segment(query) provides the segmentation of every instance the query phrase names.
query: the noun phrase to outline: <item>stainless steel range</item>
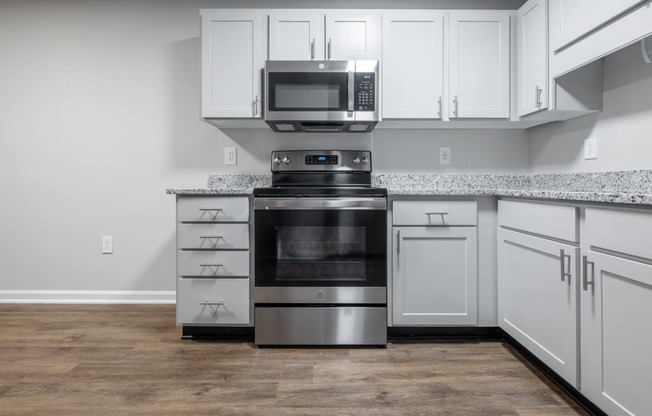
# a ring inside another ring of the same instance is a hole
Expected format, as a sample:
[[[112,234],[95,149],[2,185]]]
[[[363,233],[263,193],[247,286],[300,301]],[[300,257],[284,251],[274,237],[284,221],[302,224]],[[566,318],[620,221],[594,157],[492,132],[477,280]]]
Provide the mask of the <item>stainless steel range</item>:
[[[367,151],[274,151],[271,158],[273,178],[272,187],[254,189],[255,279],[255,341],[257,345],[385,345],[387,340],[387,193],[385,189],[371,188],[371,154]]]

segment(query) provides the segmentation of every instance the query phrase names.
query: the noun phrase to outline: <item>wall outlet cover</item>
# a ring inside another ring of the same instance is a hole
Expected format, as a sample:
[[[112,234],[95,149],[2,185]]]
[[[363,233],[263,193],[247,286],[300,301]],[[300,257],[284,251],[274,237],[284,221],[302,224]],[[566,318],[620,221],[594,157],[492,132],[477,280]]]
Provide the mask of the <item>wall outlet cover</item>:
[[[596,159],[598,158],[597,149],[597,138],[595,137],[589,137],[584,140],[584,158],[585,160]]]
[[[439,150],[439,160],[441,165],[450,165],[451,163],[451,148],[449,147],[440,147]]]
[[[237,165],[237,160],[236,147],[225,147],[224,149],[225,165]]]

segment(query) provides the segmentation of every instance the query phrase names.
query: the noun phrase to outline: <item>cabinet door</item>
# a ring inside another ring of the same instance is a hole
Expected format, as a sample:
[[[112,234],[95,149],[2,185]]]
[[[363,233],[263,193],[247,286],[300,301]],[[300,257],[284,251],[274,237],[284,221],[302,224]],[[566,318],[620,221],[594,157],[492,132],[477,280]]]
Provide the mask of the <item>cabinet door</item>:
[[[328,11],[326,15],[326,60],[379,60],[380,48],[380,14],[372,11]]]
[[[579,287],[577,277],[579,248],[549,240],[503,229],[498,229],[498,325],[572,385],[577,386],[578,321],[577,300]]]
[[[558,28],[555,32],[551,34],[552,48],[556,51],[595,29],[644,0],[551,0],[551,18],[555,19],[556,23],[553,27]]]
[[[299,10],[291,11],[270,11],[269,18],[269,60],[324,60],[324,13],[320,11]]]
[[[648,415],[652,413],[652,383],[649,378],[652,373],[652,360],[649,355],[652,350],[652,265],[589,251],[584,270],[587,283],[581,293],[581,316],[582,348],[581,353],[582,383],[581,390],[584,395],[608,414],[614,416]]]
[[[547,0],[530,0],[517,11],[516,20],[516,36],[517,50],[516,54],[517,64],[517,113],[519,117],[548,108],[548,39]]]
[[[203,10],[202,15],[202,117],[231,118],[261,118],[261,72],[264,65],[263,56],[263,11],[235,11]]]
[[[391,11],[383,14],[383,40],[382,44],[383,58],[382,66],[383,88],[383,118],[436,119],[442,119],[443,69],[443,13],[428,11]]]
[[[454,118],[509,118],[509,95],[510,19],[510,14],[506,12],[450,12],[449,23],[450,84],[449,117]]]
[[[392,279],[393,325],[477,325],[477,227],[394,227],[393,274]]]

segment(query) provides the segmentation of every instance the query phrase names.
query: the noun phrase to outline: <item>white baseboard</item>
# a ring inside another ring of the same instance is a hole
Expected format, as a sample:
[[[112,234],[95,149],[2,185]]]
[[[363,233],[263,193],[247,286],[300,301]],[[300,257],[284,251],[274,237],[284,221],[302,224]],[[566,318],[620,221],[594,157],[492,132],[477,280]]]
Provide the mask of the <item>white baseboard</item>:
[[[65,304],[174,304],[176,301],[176,291],[111,291],[95,290],[91,291],[73,290],[0,290],[0,303],[42,303]]]

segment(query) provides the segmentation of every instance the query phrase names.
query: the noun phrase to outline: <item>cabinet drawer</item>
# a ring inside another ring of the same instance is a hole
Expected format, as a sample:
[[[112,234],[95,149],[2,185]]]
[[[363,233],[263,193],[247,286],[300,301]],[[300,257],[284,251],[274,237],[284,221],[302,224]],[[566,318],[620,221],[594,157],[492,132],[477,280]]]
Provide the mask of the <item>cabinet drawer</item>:
[[[578,211],[578,207],[538,203],[499,200],[498,205],[498,217],[499,225],[501,226],[568,241],[575,242],[579,242]]]
[[[179,278],[177,284],[177,324],[203,324],[207,325],[226,324],[248,324],[250,317],[249,279],[191,279]]]
[[[204,277],[239,276],[249,276],[249,251],[178,251],[178,276],[185,276]]]
[[[249,218],[249,207],[248,198],[244,197],[183,197],[178,199],[177,206],[177,220],[180,222],[247,222]]]
[[[652,234],[652,211],[640,210],[626,210],[587,208],[586,213],[587,237],[588,244],[593,248],[605,249],[643,258],[652,259],[652,246],[649,242]]]
[[[179,249],[249,249],[249,237],[248,224],[178,224],[177,236]]]
[[[393,206],[393,225],[445,226],[466,225],[477,225],[477,205],[476,201],[394,201]]]

